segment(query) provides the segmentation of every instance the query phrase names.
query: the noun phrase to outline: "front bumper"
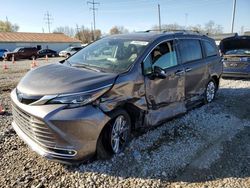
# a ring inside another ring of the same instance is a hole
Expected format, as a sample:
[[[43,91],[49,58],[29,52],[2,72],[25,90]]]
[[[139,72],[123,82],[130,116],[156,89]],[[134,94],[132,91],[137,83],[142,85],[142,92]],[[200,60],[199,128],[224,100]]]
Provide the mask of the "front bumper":
[[[102,129],[110,119],[107,115],[106,115],[97,107],[89,105],[78,108],[69,109],[65,109],[65,105],[58,104],[54,105],[28,105],[20,103],[17,98],[15,89],[11,93],[13,117],[14,119],[12,125],[19,137],[29,145],[31,149],[32,149],[42,156],[52,160],[59,161],[65,163],[72,163],[87,160],[95,154],[97,141]]]
[[[234,68],[236,69],[230,68],[224,68],[223,70],[222,77],[230,77],[234,78],[232,77],[239,78],[250,78],[250,67],[249,70],[247,69],[240,69]]]
[[[60,58],[61,57],[65,57],[66,56],[66,52],[63,52],[58,54]]]

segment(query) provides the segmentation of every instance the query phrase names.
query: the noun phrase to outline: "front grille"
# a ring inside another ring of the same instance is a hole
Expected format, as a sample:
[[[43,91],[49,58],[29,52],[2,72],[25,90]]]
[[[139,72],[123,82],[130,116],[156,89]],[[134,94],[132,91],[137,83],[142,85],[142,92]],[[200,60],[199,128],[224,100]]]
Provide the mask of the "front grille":
[[[55,139],[53,135],[53,132],[47,126],[44,122],[34,117],[23,111],[13,104],[12,105],[12,111],[14,120],[18,127],[29,137],[40,145],[47,148],[54,148],[56,145]]]

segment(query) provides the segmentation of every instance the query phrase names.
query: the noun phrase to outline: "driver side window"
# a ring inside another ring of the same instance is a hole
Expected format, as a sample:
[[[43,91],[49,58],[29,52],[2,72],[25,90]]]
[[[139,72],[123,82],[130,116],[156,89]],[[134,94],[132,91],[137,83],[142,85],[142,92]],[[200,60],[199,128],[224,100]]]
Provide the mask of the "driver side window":
[[[162,43],[155,47],[145,60],[143,63],[144,63],[144,75],[151,74],[154,67],[156,66],[161,68],[162,69],[166,69],[177,65],[177,57],[173,42],[174,41],[169,41]]]

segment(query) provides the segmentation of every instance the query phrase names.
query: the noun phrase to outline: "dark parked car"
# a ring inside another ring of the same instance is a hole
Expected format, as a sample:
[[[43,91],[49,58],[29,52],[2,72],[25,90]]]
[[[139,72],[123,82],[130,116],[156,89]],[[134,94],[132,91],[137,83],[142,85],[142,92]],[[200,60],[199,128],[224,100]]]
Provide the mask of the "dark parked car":
[[[250,78],[250,36],[240,36],[236,35],[236,36],[223,39],[220,43],[220,48],[223,58],[223,60],[222,58],[224,68],[223,69],[223,77],[235,77]]]
[[[46,57],[46,55],[49,57],[57,57],[58,55],[59,54],[55,51],[50,49],[41,49],[43,50],[39,50],[37,53],[38,57]]]
[[[14,120],[12,124],[18,135],[34,150],[46,158],[64,162],[77,162],[88,159],[96,154],[100,157],[106,158],[123,150],[131,135],[131,130],[158,125],[172,117],[185,113],[189,109],[199,104],[212,102],[214,98],[219,85],[219,81],[222,71],[221,59],[214,41],[206,36],[187,32],[170,32],[168,33],[142,33],[112,36],[101,39],[91,44],[66,60],[56,64],[52,64],[35,69],[25,75],[11,94]]]
[[[80,50],[84,48],[83,46],[78,46],[80,47],[70,47],[66,49],[59,52],[59,56],[62,57],[66,57],[67,58],[71,56]]]
[[[5,57],[5,59],[10,61],[12,60],[12,56],[14,55],[14,59],[16,60],[21,59],[30,59],[37,58],[37,53],[38,49],[34,47],[20,47],[22,48],[17,48],[12,52],[5,53],[4,59]]]
[[[0,49],[0,59],[1,61],[4,57],[4,54],[9,51],[6,49]]]

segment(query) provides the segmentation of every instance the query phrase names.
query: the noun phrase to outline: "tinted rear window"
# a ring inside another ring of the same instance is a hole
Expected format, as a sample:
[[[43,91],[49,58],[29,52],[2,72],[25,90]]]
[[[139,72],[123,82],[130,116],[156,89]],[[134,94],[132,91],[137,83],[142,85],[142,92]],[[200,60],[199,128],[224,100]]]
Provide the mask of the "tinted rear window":
[[[199,40],[193,39],[182,39],[184,40],[180,40],[180,44],[179,47],[181,55],[182,61],[182,63],[184,63],[196,60],[202,59],[202,53],[201,46]]]
[[[207,41],[203,41],[204,46],[206,55],[208,57],[212,56],[216,56],[217,54],[217,48],[212,43]]]

